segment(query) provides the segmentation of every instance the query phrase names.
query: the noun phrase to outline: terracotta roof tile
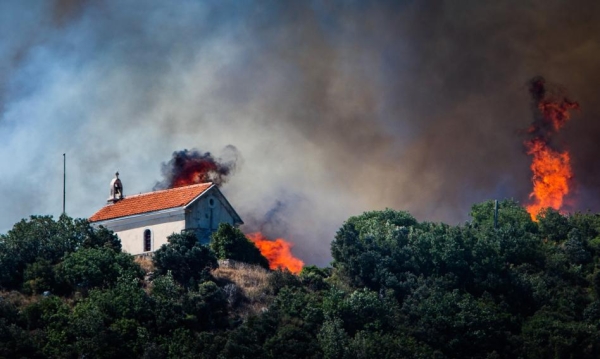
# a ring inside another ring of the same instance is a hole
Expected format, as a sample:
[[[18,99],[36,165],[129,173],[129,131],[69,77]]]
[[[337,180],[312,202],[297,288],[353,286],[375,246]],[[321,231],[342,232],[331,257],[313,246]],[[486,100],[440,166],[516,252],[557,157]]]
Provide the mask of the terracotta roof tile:
[[[210,188],[214,184],[210,183],[205,183],[146,193],[135,195],[127,196],[123,199],[113,204],[109,204],[102,208],[88,219],[92,222],[94,222],[157,211],[184,206],[188,204],[197,197]]]

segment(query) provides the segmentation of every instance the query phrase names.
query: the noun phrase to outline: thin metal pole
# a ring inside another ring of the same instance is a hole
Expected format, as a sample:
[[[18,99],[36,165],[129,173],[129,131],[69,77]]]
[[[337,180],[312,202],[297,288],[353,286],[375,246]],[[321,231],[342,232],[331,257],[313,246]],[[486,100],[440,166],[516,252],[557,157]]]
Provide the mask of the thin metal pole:
[[[65,214],[66,213],[65,211],[66,193],[66,155],[67,154],[63,153],[63,212],[61,213]]]
[[[498,227],[498,200],[495,200],[494,207],[494,228],[497,229]]]

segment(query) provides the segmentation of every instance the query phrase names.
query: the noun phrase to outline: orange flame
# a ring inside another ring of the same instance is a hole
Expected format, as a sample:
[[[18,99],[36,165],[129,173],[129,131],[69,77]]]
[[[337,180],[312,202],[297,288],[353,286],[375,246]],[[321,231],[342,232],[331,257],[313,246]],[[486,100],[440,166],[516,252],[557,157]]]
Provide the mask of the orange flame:
[[[295,274],[299,273],[302,269],[305,263],[292,255],[291,250],[293,244],[281,238],[278,238],[274,241],[267,239],[260,231],[255,233],[247,234],[247,236],[258,248],[263,256],[266,257],[269,262],[270,269],[274,270],[279,269],[286,269]]]
[[[156,184],[154,189],[164,189],[185,186],[194,184],[212,182],[218,186],[220,186],[225,183],[230,175],[235,171],[236,165],[236,160],[231,160],[224,163],[220,158],[216,158],[209,152],[203,153],[194,149],[190,150],[184,149],[185,150],[173,152],[171,159],[167,162],[162,164],[161,172],[162,172],[164,179]],[[232,146],[225,147],[235,156],[237,150]]]
[[[550,207],[559,210],[563,205],[563,199],[569,192],[569,182],[572,177],[569,151],[563,152],[553,149],[550,144],[550,139],[570,118],[570,110],[579,109],[579,104],[554,93],[548,94],[544,78],[534,78],[530,84],[530,92],[533,97],[536,110],[538,114],[537,119],[528,131],[532,138],[525,142],[527,153],[533,157],[531,167],[533,174],[532,180],[533,184],[533,190],[529,196],[532,201],[526,208],[531,217],[535,221],[540,210]]]
[[[533,174],[533,192],[529,195],[533,202],[525,207],[535,222],[539,210],[549,207],[559,210],[563,204],[563,199],[569,192],[569,185],[568,183],[572,176],[569,153],[556,151],[549,147],[547,143],[539,139],[534,139],[527,143],[528,150],[527,153],[533,156],[531,167]]]
[[[206,167],[198,170],[191,170],[187,172],[181,173],[178,177],[174,178],[172,183],[171,188],[186,186],[195,184],[202,183],[210,182],[209,174],[215,166],[207,166]]]

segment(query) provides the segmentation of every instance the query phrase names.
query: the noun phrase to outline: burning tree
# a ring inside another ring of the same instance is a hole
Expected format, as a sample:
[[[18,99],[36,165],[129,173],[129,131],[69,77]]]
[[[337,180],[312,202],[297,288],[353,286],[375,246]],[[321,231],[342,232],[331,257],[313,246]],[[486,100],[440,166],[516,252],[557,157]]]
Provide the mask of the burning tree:
[[[279,269],[286,269],[295,274],[299,273],[302,269],[305,263],[291,254],[291,248],[293,244],[281,238],[277,238],[275,241],[267,239],[260,231],[255,233],[249,234],[247,236],[256,246],[264,257],[266,257],[269,262],[269,267],[274,270]]]
[[[525,143],[527,154],[532,156],[531,169],[533,173],[533,190],[530,195],[531,203],[525,207],[535,221],[540,209],[550,207],[557,210],[562,207],[564,198],[569,192],[569,182],[572,176],[569,152],[555,149],[551,144],[551,139],[565,124],[570,118],[570,110],[579,109],[579,104],[570,100],[558,92],[548,90],[545,79],[541,77],[536,77],[530,81],[530,92],[532,96],[535,116],[535,120],[528,130],[530,137]]]

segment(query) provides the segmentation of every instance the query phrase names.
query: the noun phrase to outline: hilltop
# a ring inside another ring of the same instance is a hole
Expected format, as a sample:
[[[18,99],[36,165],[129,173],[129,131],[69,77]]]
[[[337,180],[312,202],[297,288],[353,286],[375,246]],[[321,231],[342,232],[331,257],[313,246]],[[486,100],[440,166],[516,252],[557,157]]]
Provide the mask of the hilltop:
[[[53,357],[236,358],[240,357],[287,358],[594,358],[600,356],[600,216],[592,213],[562,214],[548,208],[533,221],[526,210],[513,201],[506,200],[499,203],[498,222],[494,224],[493,201],[473,205],[470,221],[458,226],[418,221],[407,212],[389,210],[369,212],[347,219],[331,242],[332,267],[328,268],[306,267],[297,275],[266,269],[260,258],[249,256],[255,264],[218,260],[213,249],[201,245],[189,234],[177,234],[151,258],[137,259],[121,251],[119,240],[108,230],[91,228],[86,220],[34,216],[20,222],[0,238],[0,357]]]

